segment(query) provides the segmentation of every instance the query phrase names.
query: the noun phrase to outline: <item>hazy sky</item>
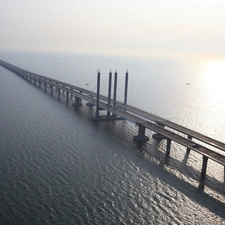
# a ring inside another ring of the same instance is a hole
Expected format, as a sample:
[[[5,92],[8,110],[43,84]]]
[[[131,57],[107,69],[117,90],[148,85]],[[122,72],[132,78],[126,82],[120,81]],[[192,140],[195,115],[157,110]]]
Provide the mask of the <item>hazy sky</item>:
[[[212,57],[225,57],[225,0],[31,0],[0,0],[0,49],[14,49],[48,51],[61,51],[82,52],[126,55],[163,56],[202,55]]]

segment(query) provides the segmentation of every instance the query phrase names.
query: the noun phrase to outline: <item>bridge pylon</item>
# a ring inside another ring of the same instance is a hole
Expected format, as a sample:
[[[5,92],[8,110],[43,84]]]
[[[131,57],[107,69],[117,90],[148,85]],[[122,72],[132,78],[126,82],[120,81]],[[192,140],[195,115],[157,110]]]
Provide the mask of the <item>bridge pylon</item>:
[[[128,71],[127,69],[125,76],[125,85],[124,98],[124,105],[128,104],[127,103],[127,99],[128,87]]]
[[[105,120],[113,120],[124,119],[114,114],[113,111],[115,110],[117,103],[116,104],[117,90],[117,70],[114,74],[114,88],[113,99],[112,99],[111,100],[112,86],[112,74],[111,70],[109,73],[108,90],[108,94],[107,103],[108,109],[106,109],[107,113],[106,115],[100,115],[100,113],[99,112],[103,110],[99,105],[100,97],[100,75],[100,71],[98,71],[97,76],[97,84],[96,103],[96,109],[95,116],[92,117],[92,120],[98,120],[96,121]],[[90,105],[92,105],[92,103],[87,104]],[[113,100],[113,102],[111,101]]]

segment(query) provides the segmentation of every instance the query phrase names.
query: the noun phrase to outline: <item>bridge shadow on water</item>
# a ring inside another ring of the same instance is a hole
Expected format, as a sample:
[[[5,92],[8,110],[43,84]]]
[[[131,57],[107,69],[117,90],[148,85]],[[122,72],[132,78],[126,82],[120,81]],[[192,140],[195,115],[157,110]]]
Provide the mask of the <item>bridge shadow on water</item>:
[[[166,156],[164,152],[158,149],[159,142],[157,141],[150,142],[144,143],[138,143],[133,140],[133,145],[135,146],[137,151],[143,158],[143,160],[148,160],[148,163],[138,164],[133,159],[133,163],[142,169],[166,183],[192,200],[196,202],[209,210],[219,216],[225,219],[225,203],[219,200],[205,191],[206,187],[224,196],[225,196],[225,184],[220,182],[214,178],[209,176],[206,174],[203,178],[200,171],[190,166],[186,165],[188,158],[188,154],[184,154],[183,160],[179,160],[171,156]],[[127,131],[127,126],[126,122],[112,121],[108,121],[94,122],[97,129],[101,132],[106,132],[111,135],[119,141],[125,145],[132,142],[131,135],[137,135],[131,131]],[[74,112],[77,116],[84,117],[89,117],[94,114],[95,110],[91,107],[89,107],[83,110],[79,107],[75,107]],[[53,94],[49,93],[49,90],[46,90],[45,93],[61,103],[65,104],[67,108],[73,108],[71,105],[71,98],[69,104],[65,103],[65,95],[62,94],[60,98],[57,98],[55,91]],[[183,175],[189,179],[195,180],[198,185],[195,186],[178,176],[171,172],[165,169],[165,167],[170,167],[177,172]],[[160,173],[154,173],[149,169],[160,170]],[[126,131],[127,132],[117,132],[118,128]],[[126,157],[125,152],[119,154],[125,154],[122,156]],[[189,166],[190,170],[186,168]]]
[[[206,189],[210,188],[213,192],[217,192],[220,195],[225,196],[225,184],[210,176],[206,174],[204,177],[201,175],[201,171],[193,167],[186,165],[188,158],[188,154],[184,154],[183,160],[179,160],[171,156],[166,156],[165,152],[159,150],[159,141],[155,140],[151,142],[141,143],[136,142],[132,140],[132,135],[135,135],[134,131],[128,132],[130,133],[122,132],[127,129],[127,122],[121,121],[91,121],[96,125],[94,125],[99,132],[103,132],[107,133],[118,141],[132,150],[134,148],[130,148],[131,145],[135,146],[137,153],[143,157],[143,160],[147,160],[149,163],[139,163],[134,160],[131,162],[142,169],[166,183],[178,191],[182,193],[190,199],[196,202],[206,208],[212,212],[225,219],[225,203],[216,198],[214,194],[207,193]],[[94,109],[90,108],[84,113],[81,108],[75,108],[74,111],[77,115],[87,117],[94,113]],[[195,186],[186,180],[194,180]],[[160,173],[155,173],[149,168],[160,171]],[[120,152],[118,153],[126,157],[126,152]],[[166,167],[172,168],[173,172],[167,170]],[[185,177],[188,179],[185,180],[181,177]],[[181,174],[181,176],[177,176],[176,174]],[[122,131],[118,133],[118,129]]]
[[[124,145],[128,146],[130,150],[131,145],[135,146],[137,153],[143,157],[143,160],[147,160],[147,163],[141,164],[134,159],[132,163],[151,174],[154,177],[156,177],[169,185],[178,191],[182,193],[190,199],[196,202],[206,208],[212,212],[225,219],[225,203],[214,197],[219,194],[220,195],[225,196],[225,189],[224,191],[225,184],[212,177],[207,175],[203,176],[201,175],[201,171],[197,169],[186,164],[188,159],[187,153],[182,160],[177,159],[171,156],[166,156],[164,152],[159,150],[159,142],[155,140],[152,142],[140,143],[133,141],[132,143],[131,135],[135,135],[135,133],[128,134],[124,132],[118,132],[118,127],[122,130],[126,129],[128,123],[121,121],[102,121],[100,122],[95,122],[96,128],[97,126],[100,132],[105,131],[112,136],[118,141],[122,142]],[[213,194],[209,193],[206,189],[209,189],[213,191]],[[166,169],[166,167],[172,168],[173,172]],[[191,184],[190,180],[194,180],[195,185]],[[119,152],[125,157],[126,157],[126,153]],[[152,168],[154,172],[155,171],[159,170],[159,173],[152,172]],[[183,179],[184,176],[187,179]],[[217,192],[218,194],[214,193]]]
[[[215,191],[225,197],[225,184],[220,182],[214,178],[207,175],[203,176],[199,173],[201,172],[192,167],[190,168],[192,171],[185,169],[189,165],[186,165],[187,155],[185,155],[184,160],[180,161],[170,156],[167,156],[162,152],[158,150],[157,153],[157,157],[154,153],[154,146],[152,146],[153,149],[146,151],[146,147],[150,147],[145,143],[136,143],[136,146],[140,154],[149,160],[149,163],[154,164],[158,169],[163,170],[166,178],[162,180],[172,187],[181,192],[189,198],[193,200],[203,206],[207,208],[212,212],[225,219],[225,203],[219,200],[205,191],[206,187],[214,191]],[[173,173],[165,169],[165,165],[166,166],[172,167],[175,171],[180,173],[185,176],[189,179],[195,180],[197,184],[197,187],[177,176]],[[154,174],[150,173],[154,176],[157,176],[158,173]],[[153,163],[159,160],[161,163]],[[156,140],[156,145],[159,145]],[[159,179],[163,179],[162,178],[158,176]]]

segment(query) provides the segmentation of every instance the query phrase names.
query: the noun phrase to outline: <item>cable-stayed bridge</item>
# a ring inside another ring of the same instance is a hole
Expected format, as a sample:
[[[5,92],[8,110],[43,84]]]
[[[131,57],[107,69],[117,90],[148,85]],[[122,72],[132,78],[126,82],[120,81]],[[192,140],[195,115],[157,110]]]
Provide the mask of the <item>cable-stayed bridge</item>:
[[[86,101],[88,106],[96,106],[95,114],[92,119],[95,120],[109,120],[124,119],[138,126],[138,133],[133,139],[141,142],[150,140],[145,134],[145,130],[148,129],[156,133],[152,137],[159,140],[167,139],[166,152],[167,157],[170,153],[171,149],[171,142],[173,141],[187,148],[186,156],[187,154],[187,158],[191,150],[192,150],[202,155],[202,167],[201,169],[202,175],[206,174],[208,158],[210,159],[224,166],[225,166],[225,144],[212,138],[206,136],[202,134],[170,121],[153,114],[127,104],[128,90],[128,72],[126,72],[125,79],[124,101],[122,102],[117,100],[117,71],[114,75],[114,85],[112,91],[112,80],[113,74],[109,72],[108,89],[108,96],[100,95],[100,72],[97,73],[97,91],[95,92],[70,84],[44,76],[25,70],[2,60],[0,60],[0,65],[10,71],[18,75],[24,79],[31,82],[40,87],[44,86],[45,90],[50,89],[50,92],[53,93],[53,89],[57,89],[57,95],[59,98],[61,94],[66,94],[66,102],[69,103],[70,96],[76,100],[71,104],[75,107],[82,106],[84,100]],[[105,115],[99,112],[105,110]]]

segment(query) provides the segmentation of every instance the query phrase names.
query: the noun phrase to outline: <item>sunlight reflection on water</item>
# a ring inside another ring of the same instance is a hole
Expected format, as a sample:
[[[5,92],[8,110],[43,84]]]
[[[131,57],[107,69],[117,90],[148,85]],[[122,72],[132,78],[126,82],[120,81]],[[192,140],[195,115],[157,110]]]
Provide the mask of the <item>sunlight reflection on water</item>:
[[[206,89],[206,93],[209,100],[214,101],[220,101],[223,99],[225,76],[225,61],[212,61],[207,64],[206,67],[203,79],[203,83]],[[218,104],[218,102],[214,102],[217,104]]]
[[[18,188],[13,189],[16,204],[19,198],[24,205],[9,207],[7,212],[10,217],[14,209],[27,209],[31,215],[37,213],[40,218],[40,224],[44,224],[43,210],[48,216],[49,210],[59,224],[62,218],[68,222],[72,218],[78,217],[90,221],[82,224],[91,224],[91,220],[95,219],[97,224],[107,224],[113,221],[117,223],[130,220],[126,224],[136,220],[141,224],[148,224],[152,222],[156,224],[191,224],[191,222],[212,224],[217,218],[219,224],[225,218],[224,214],[223,168],[209,159],[207,178],[204,183],[198,180],[201,169],[201,155],[191,151],[187,164],[182,161],[185,155],[185,148],[181,148],[178,144],[172,143],[172,151],[169,159],[165,159],[165,140],[159,143],[152,139],[140,147],[132,142],[132,136],[137,133],[137,127],[123,121],[112,121],[108,123],[92,123],[89,119],[93,112],[85,106],[75,110],[64,104],[63,95],[58,101],[55,91],[52,96],[48,91],[44,92],[40,89],[2,69],[2,84],[8,84],[0,89],[4,94],[2,100],[2,111],[4,120],[2,131],[5,147],[2,159],[8,159],[11,151],[11,157],[19,156],[16,180],[13,176],[3,176],[5,180],[9,179],[12,184],[19,184],[24,192],[17,198]],[[129,98],[132,93],[142,108],[218,139],[224,140],[224,106],[212,97],[208,86],[212,84],[207,78],[208,64],[184,63],[169,60],[164,62],[151,59],[143,61],[130,59],[116,59],[97,57],[62,56],[59,63],[56,56],[50,55],[46,56],[33,56],[6,60],[23,68],[67,82],[80,86],[92,80],[96,75],[96,68],[102,64],[102,80],[107,85],[107,75],[111,64],[116,65],[122,82],[124,82],[124,73],[129,64],[130,78]],[[7,191],[14,187],[6,182],[1,182],[6,197],[10,196]],[[38,212],[32,208],[35,201],[43,211]],[[9,152],[7,147],[9,143],[13,144]],[[27,176],[21,181],[21,173]],[[18,88],[11,92],[15,83]],[[18,151],[18,142],[23,151]],[[12,138],[7,138],[8,133]],[[25,194],[29,197],[24,199]],[[149,132],[149,137],[153,134]]]

